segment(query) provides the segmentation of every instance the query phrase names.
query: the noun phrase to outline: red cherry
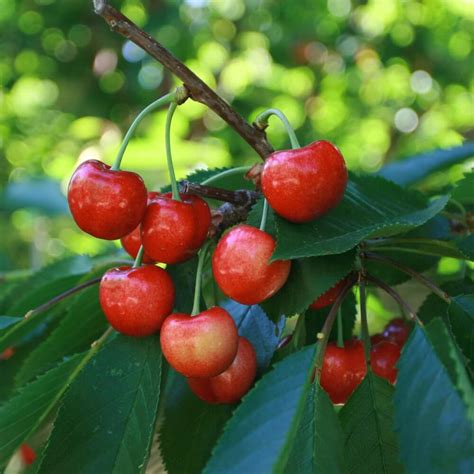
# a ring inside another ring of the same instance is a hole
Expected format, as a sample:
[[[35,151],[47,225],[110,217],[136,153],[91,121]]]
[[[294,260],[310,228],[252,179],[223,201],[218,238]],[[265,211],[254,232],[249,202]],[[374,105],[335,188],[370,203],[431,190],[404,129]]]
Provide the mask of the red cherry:
[[[366,372],[366,368],[363,343],[359,340],[354,340],[345,341],[344,348],[337,347],[336,343],[329,343],[325,352],[320,381],[323,388],[328,394],[333,403],[337,404],[346,402],[349,397],[365,376]]]
[[[275,294],[284,284],[287,280],[292,261],[280,260],[268,263],[275,247],[275,240],[267,233],[249,225],[242,224],[235,227],[222,237],[217,246],[213,255],[212,264],[213,274],[217,284],[227,296],[242,304],[250,305],[259,303]]]
[[[173,308],[175,292],[172,280],[166,271],[154,265],[147,265],[138,268],[124,267],[115,268],[107,271],[102,278],[100,285],[100,303],[103,311],[108,321],[117,331],[130,336],[141,337],[150,335],[158,331],[166,318],[171,312]]]
[[[1,353],[0,354],[0,360],[7,360],[11,358],[14,354],[15,353],[15,349],[12,347],[8,347]]]
[[[310,308],[316,310],[325,307],[334,303],[347,281],[344,279],[331,288],[316,299],[313,302],[310,306]]]
[[[135,259],[142,244],[141,239],[141,228],[139,224],[132,232],[121,238],[121,243],[123,247],[130,256]],[[159,196],[159,192],[148,192],[147,204],[150,204],[153,200]],[[143,263],[154,263],[153,259],[151,259],[148,255],[144,254],[142,260]]]
[[[173,200],[169,194],[155,198],[148,207],[141,225],[141,237],[144,248],[148,256],[156,261],[169,264],[180,263],[193,257],[206,238],[211,220],[210,210],[206,202],[197,196],[189,195],[182,195],[182,201]]]
[[[188,378],[188,384],[192,391],[201,399],[210,404],[226,404],[235,403],[241,399],[248,391],[252,385],[256,376],[257,366],[256,354],[252,344],[246,339],[240,336],[239,340],[237,353],[231,365],[223,372],[215,377],[207,378]]]
[[[371,345],[374,346],[378,343],[382,341],[386,341],[385,337],[380,333],[376,333],[378,334],[375,334],[370,337]]]
[[[196,377],[203,378],[214,377],[227,369],[235,358],[238,346],[238,335],[235,323],[229,313],[220,307],[213,307],[194,316],[180,313],[174,313],[167,317],[161,329],[160,336],[161,347],[164,355],[170,365],[178,372],[188,377]]]
[[[401,347],[404,345],[410,333],[411,329],[405,320],[401,318],[397,318],[392,320],[386,325],[382,336],[386,339],[396,343]]]
[[[108,165],[96,160],[88,160],[81,164],[75,171],[69,183],[68,196],[69,206],[74,219],[79,227],[84,231],[98,238],[109,240],[119,239],[132,231],[141,221],[145,213],[147,200],[147,192],[142,178],[135,173],[126,171],[112,171]]]
[[[22,460],[22,461],[25,465],[29,465],[33,464],[36,459],[36,452],[27,444],[25,443],[20,446],[20,456]]]
[[[397,370],[395,366],[400,356],[401,349],[398,344],[386,340],[378,343],[371,348],[371,366],[375,374],[386,379],[391,383],[394,384],[397,376]]]
[[[271,154],[265,162],[261,178],[262,190],[271,207],[281,216],[292,222],[299,223],[308,222],[324,214],[337,205],[343,197],[348,178],[348,174],[343,156],[334,145],[326,141],[317,141],[299,149],[278,151]]]

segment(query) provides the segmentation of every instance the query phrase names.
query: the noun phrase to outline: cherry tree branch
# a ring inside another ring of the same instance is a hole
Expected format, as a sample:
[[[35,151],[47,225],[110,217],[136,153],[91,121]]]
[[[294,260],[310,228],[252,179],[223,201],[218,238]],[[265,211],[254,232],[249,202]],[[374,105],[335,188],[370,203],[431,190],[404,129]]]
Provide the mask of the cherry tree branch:
[[[153,38],[142,30],[128,18],[111,6],[104,0],[93,0],[95,12],[103,18],[112,30],[122,35],[140,47],[183,82],[190,98],[207,106],[226,122],[264,159],[270,154],[273,150],[266,138],[265,132],[252,126],[193,72],[169,51]]]

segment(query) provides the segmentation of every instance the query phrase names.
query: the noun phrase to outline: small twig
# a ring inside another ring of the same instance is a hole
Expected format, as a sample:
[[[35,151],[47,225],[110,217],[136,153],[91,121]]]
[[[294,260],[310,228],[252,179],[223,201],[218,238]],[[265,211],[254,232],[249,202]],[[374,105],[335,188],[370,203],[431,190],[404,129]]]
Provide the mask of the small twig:
[[[142,30],[128,18],[111,6],[104,0],[94,0],[94,8],[96,13],[103,17],[112,30],[122,35],[140,47],[183,82],[191,99],[206,105],[225,121],[264,159],[270,154],[273,150],[266,138],[265,132],[252,126],[226,102],[185,65],[151,36]]]
[[[366,274],[364,279],[371,282],[383,290],[393,298],[404,310],[411,320],[416,321],[419,325],[423,325],[422,321],[419,319],[416,313],[408,303],[402,298],[400,294],[391,287],[379,279],[371,275]]]
[[[234,191],[213,187],[191,182],[187,180],[184,180],[179,183],[180,193],[186,193],[195,194],[203,197],[228,202],[240,206],[251,206],[256,203],[257,199],[262,195],[258,192],[244,189]]]
[[[85,282],[62,293],[43,304],[27,312],[24,317],[27,318],[34,316],[48,309],[56,304],[72,295],[98,283],[101,281],[101,277],[98,277]]]
[[[412,269],[388,257],[383,256],[376,254],[372,252],[363,252],[359,255],[363,258],[368,260],[377,261],[393,267],[411,276],[422,284],[428,288],[435,294],[448,303],[452,302],[449,295],[441,289],[432,281],[426,277]]]
[[[245,206],[239,206],[229,203],[225,203],[218,208],[211,211],[212,221],[209,233],[209,238],[220,237],[225,230],[230,227],[246,220],[251,207],[251,205]]]
[[[318,340],[318,345],[315,357],[314,367],[315,365],[315,378],[319,381],[323,363],[324,355],[332,328],[340,307],[346,296],[356,282],[356,275],[353,274],[348,277],[344,286],[332,306],[327,316],[321,332],[319,332],[317,336]]]

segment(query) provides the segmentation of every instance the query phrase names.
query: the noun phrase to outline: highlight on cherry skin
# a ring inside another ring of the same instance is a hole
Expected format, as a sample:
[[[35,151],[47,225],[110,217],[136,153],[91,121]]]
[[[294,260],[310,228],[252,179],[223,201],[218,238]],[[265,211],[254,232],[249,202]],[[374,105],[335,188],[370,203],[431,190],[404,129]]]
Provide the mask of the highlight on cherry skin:
[[[250,342],[245,337],[239,337],[238,348],[237,353],[231,365],[223,372],[215,377],[207,378],[188,378],[187,381],[190,388],[194,394],[204,401],[211,404],[229,404],[238,402],[250,389],[254,382],[257,371],[257,362],[255,350]]]
[[[323,215],[338,205],[343,197],[348,180],[348,174],[344,159],[338,148],[329,142],[320,140],[298,149],[274,151],[265,162],[261,177],[261,183],[263,194],[274,211],[282,217],[294,223],[305,223]]]
[[[112,327],[123,334],[136,337],[144,337],[155,333],[160,329],[165,319],[172,311],[174,303],[175,293],[173,281],[167,272],[158,266],[150,265],[146,265],[135,268],[125,266],[108,270],[104,275],[100,283],[99,294],[100,305],[107,319]]]
[[[219,287],[227,296],[240,303],[248,305],[257,304],[269,298],[282,288],[288,277],[292,261],[286,260],[269,261],[274,251],[276,243],[271,235],[250,225],[242,224],[234,227],[220,239],[212,258],[212,268],[214,279]]]
[[[141,239],[146,254],[153,260],[168,264],[180,263],[190,259],[195,255],[206,239],[211,221],[211,216],[209,208],[206,202],[197,196],[186,194],[181,195],[182,201],[172,199],[171,194],[167,193],[156,197],[147,207],[141,226]]]
[[[113,170],[107,165],[97,160],[89,160],[82,163],[74,172],[71,178],[68,189],[68,201],[70,210],[75,221],[82,230],[97,238],[108,240],[120,239],[134,230],[142,220],[147,206],[147,190],[141,177],[136,173],[120,170]]]
[[[167,317],[161,328],[160,335],[160,341],[163,354],[170,365],[178,372],[187,377],[195,377],[204,378],[213,377],[223,372],[232,364],[237,352],[239,339],[235,322],[227,311],[220,307],[215,306],[194,316],[182,313],[174,313]]]

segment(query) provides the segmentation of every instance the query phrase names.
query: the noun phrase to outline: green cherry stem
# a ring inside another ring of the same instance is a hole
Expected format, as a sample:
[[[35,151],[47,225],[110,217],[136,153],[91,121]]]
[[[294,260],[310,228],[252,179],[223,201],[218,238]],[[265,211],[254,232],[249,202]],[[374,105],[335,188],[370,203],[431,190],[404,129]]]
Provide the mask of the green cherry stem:
[[[150,104],[142,110],[134,120],[128,130],[122,143],[118,153],[114,162],[110,170],[119,170],[123,156],[130,140],[134,132],[144,117],[156,109],[171,102],[175,97],[176,92],[174,91],[161,97]]]
[[[208,185],[222,178],[236,174],[240,174],[245,173],[252,168],[253,165],[246,165],[248,166],[244,166],[228,169],[221,172],[208,178],[201,183],[200,184],[204,185]]]
[[[259,230],[263,231],[265,230],[266,222],[267,222],[268,210],[269,207],[268,202],[265,198],[264,200],[262,214]]]
[[[166,151],[167,163],[171,186],[172,192],[172,197],[174,200],[181,201],[175,175],[174,167],[172,158],[170,133],[171,129],[171,124],[173,116],[178,104],[176,102],[172,102],[169,107],[166,119],[165,134],[165,143]]]
[[[284,113],[280,110],[275,108],[270,108],[258,115],[254,122],[258,128],[263,129],[268,125],[268,120],[270,116],[275,115],[280,119],[284,126],[288,135],[293,149],[300,148],[300,145],[295,133],[295,132]]]
[[[367,307],[366,292],[365,281],[362,276],[359,280],[360,309],[361,319],[361,338],[363,342],[366,362],[369,367],[370,365],[370,340],[368,328],[367,313]]]
[[[343,327],[342,320],[342,313],[341,308],[338,309],[337,318],[337,347],[342,348],[344,348]]]
[[[340,307],[345,298],[355,283],[356,281],[355,276],[351,275],[347,280],[344,286],[333,304],[327,316],[321,332],[317,336],[318,342],[314,362],[314,366],[316,370],[316,378],[319,383],[324,357],[324,355],[332,328]]]
[[[208,248],[211,242],[209,241],[203,245],[203,246],[200,250],[198,256],[198,265],[196,275],[194,296],[193,305],[191,316],[197,315],[200,311],[201,286],[202,274],[204,263]]]
[[[137,268],[141,266],[144,252],[144,248],[143,245],[141,245],[138,252],[136,257],[132,268]]]

